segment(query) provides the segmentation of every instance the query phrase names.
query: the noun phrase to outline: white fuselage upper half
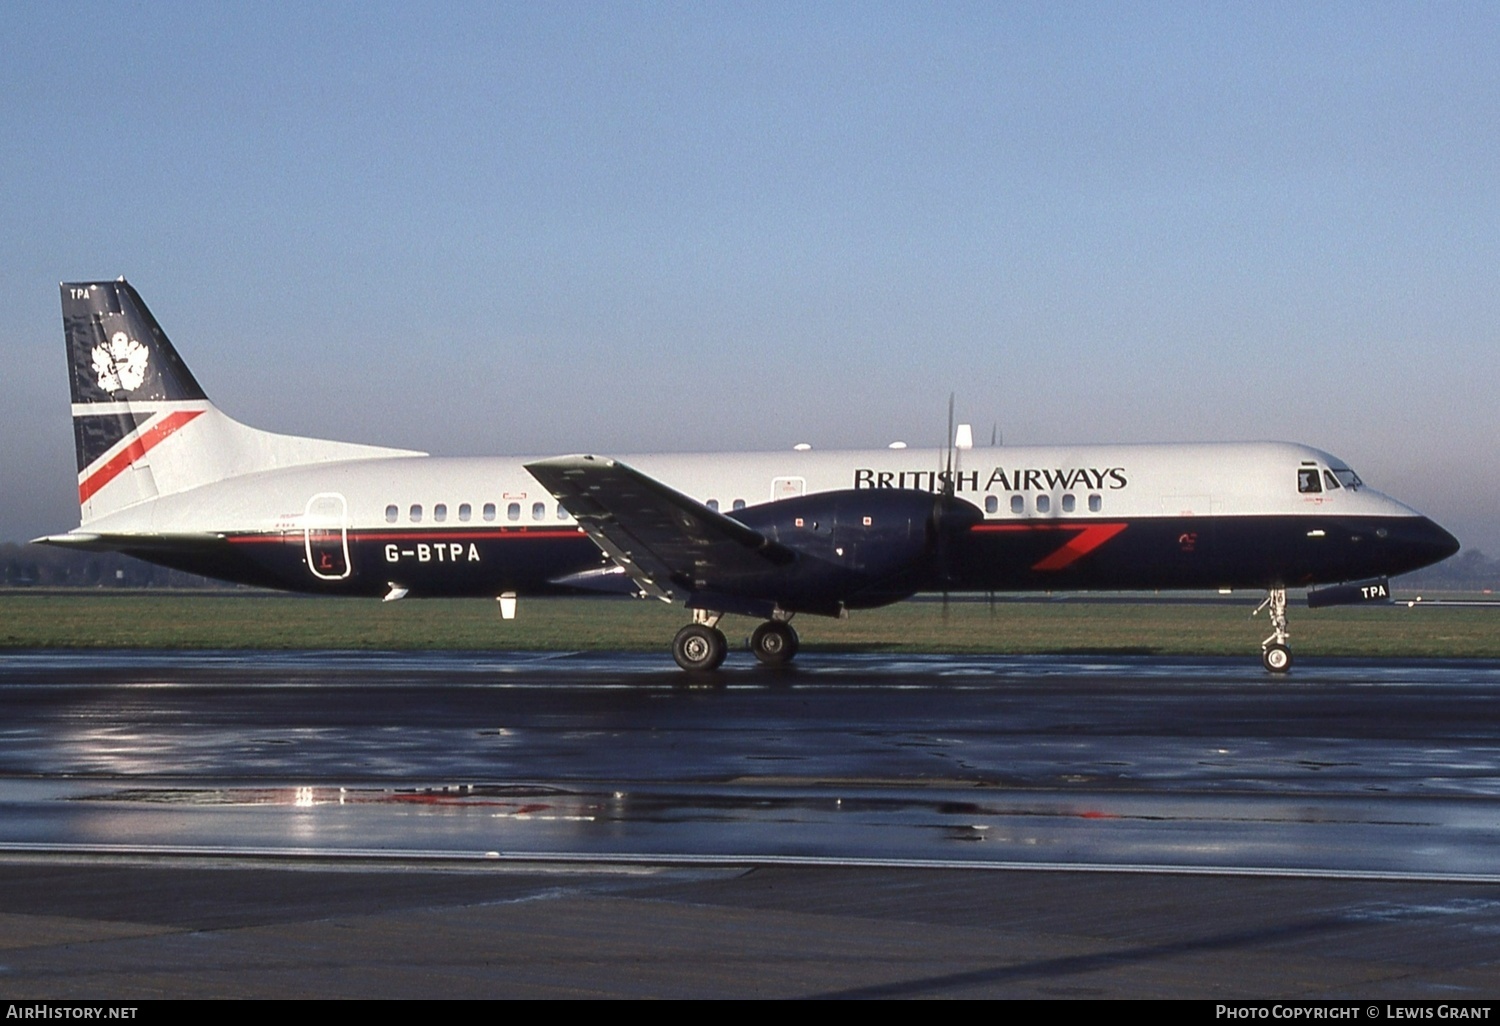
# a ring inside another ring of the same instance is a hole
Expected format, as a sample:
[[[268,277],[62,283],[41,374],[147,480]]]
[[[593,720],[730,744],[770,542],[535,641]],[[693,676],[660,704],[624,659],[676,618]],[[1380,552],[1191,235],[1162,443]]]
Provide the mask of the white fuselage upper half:
[[[1245,517],[1274,515],[1419,516],[1416,511],[1356,481],[1343,461],[1316,449],[1285,442],[979,448],[954,453],[953,494],[979,508],[987,520],[1037,521],[1200,516]],[[82,533],[168,535],[299,530],[315,496],[340,496],[351,531],[398,525],[411,530],[483,523],[558,526],[572,519],[526,469],[529,458],[447,458],[413,454],[327,461],[236,475],[173,494],[143,500],[87,524]],[[942,492],[947,452],[909,449],[626,455],[615,458],[691,498],[726,513],[783,498],[848,489],[889,488]],[[162,443],[163,450],[191,442],[191,430]]]

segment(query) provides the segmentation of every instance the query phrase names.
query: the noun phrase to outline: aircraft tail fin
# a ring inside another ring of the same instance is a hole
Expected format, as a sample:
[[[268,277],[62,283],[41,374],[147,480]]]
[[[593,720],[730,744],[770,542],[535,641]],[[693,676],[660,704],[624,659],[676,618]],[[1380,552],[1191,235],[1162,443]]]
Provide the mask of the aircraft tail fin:
[[[111,282],[62,283],[61,290],[63,321],[68,357],[82,524],[86,524],[140,502],[242,474],[310,463],[421,453],[273,434],[242,425],[216,410],[135,289],[122,278]]]
[[[74,404],[115,404],[138,402],[206,400],[206,396],[134,288],[123,279],[112,282],[61,285],[63,320],[69,355],[71,395]]]

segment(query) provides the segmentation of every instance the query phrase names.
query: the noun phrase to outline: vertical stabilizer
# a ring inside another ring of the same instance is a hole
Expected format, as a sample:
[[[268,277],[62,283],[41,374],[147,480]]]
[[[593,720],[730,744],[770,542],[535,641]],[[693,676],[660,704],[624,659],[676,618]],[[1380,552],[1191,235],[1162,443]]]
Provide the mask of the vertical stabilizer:
[[[123,279],[113,282],[62,284],[61,299],[68,358],[82,522],[157,496],[161,490],[152,469],[151,451],[208,409],[207,398],[135,290]]]
[[[71,372],[71,395],[73,404],[107,404],[206,400],[206,396],[134,288],[122,279],[108,283],[62,284],[62,308]]]
[[[414,452],[280,435],[245,427],[216,410],[135,289],[122,278],[111,282],[62,283],[61,302],[68,357],[82,524],[161,495],[179,492],[242,474],[318,462],[422,454]]]

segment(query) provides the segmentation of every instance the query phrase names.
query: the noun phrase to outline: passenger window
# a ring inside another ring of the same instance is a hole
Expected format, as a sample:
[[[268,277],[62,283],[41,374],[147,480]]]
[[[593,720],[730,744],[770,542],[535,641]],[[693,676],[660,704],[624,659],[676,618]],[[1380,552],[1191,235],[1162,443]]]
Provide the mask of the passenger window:
[[[441,503],[434,505],[433,514],[433,518],[434,522],[445,522],[447,518],[447,508],[446,504]]]
[[[513,521],[519,521],[521,516],[521,508],[519,502],[513,502],[508,504],[507,509],[507,519]]]
[[[1088,507],[1090,512],[1100,512],[1102,507],[1102,497],[1098,494],[1091,494],[1088,499]]]
[[[560,504],[558,504],[556,508],[556,516],[559,521],[565,521],[571,518],[571,515],[565,507]]]
[[[423,507],[419,504],[412,504],[409,510],[409,520],[414,523],[421,523],[423,515]]]
[[[1298,492],[1304,494],[1321,493],[1322,489],[1319,478],[1319,471],[1315,468],[1301,468],[1298,472]]]
[[[1046,513],[1050,511],[1050,497],[1046,495],[1037,495],[1035,502],[1036,510],[1040,513]]]
[[[496,505],[493,503],[485,503],[482,509],[482,516],[484,521],[494,521],[496,518]]]
[[[1013,514],[1019,514],[1024,513],[1024,496],[1017,494],[1013,494],[1010,499],[1010,509]]]
[[[985,499],[985,512],[992,514],[998,512],[998,497],[994,495],[987,495]]]
[[[719,503],[717,499],[710,499],[705,503],[709,509],[715,512],[719,512]]]
[[[535,502],[532,508],[532,520],[537,521],[544,520],[546,515],[546,508],[545,503],[539,502]]]
[[[743,510],[746,506],[746,502],[742,499],[734,499],[732,505],[732,510]]]
[[[1066,494],[1062,497],[1061,506],[1063,513],[1071,513],[1075,511],[1076,503],[1075,495],[1070,494]]]
[[[458,519],[462,522],[467,522],[471,519],[472,513],[472,506],[468,503],[461,503],[458,509]]]
[[[392,504],[386,507],[385,512],[385,519],[387,523],[393,523],[397,522],[399,515],[399,510],[396,505]]]

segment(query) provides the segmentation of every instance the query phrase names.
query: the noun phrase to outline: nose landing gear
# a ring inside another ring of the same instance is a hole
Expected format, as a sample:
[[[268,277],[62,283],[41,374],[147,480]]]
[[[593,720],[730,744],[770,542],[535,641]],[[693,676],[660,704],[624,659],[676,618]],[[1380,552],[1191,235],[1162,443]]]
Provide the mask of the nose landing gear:
[[[1265,669],[1272,674],[1286,674],[1292,665],[1292,657],[1287,643],[1289,639],[1288,624],[1286,612],[1287,601],[1285,588],[1270,588],[1266,598],[1252,615],[1258,614],[1262,609],[1267,609],[1273,632],[1262,643],[1262,658]]]

